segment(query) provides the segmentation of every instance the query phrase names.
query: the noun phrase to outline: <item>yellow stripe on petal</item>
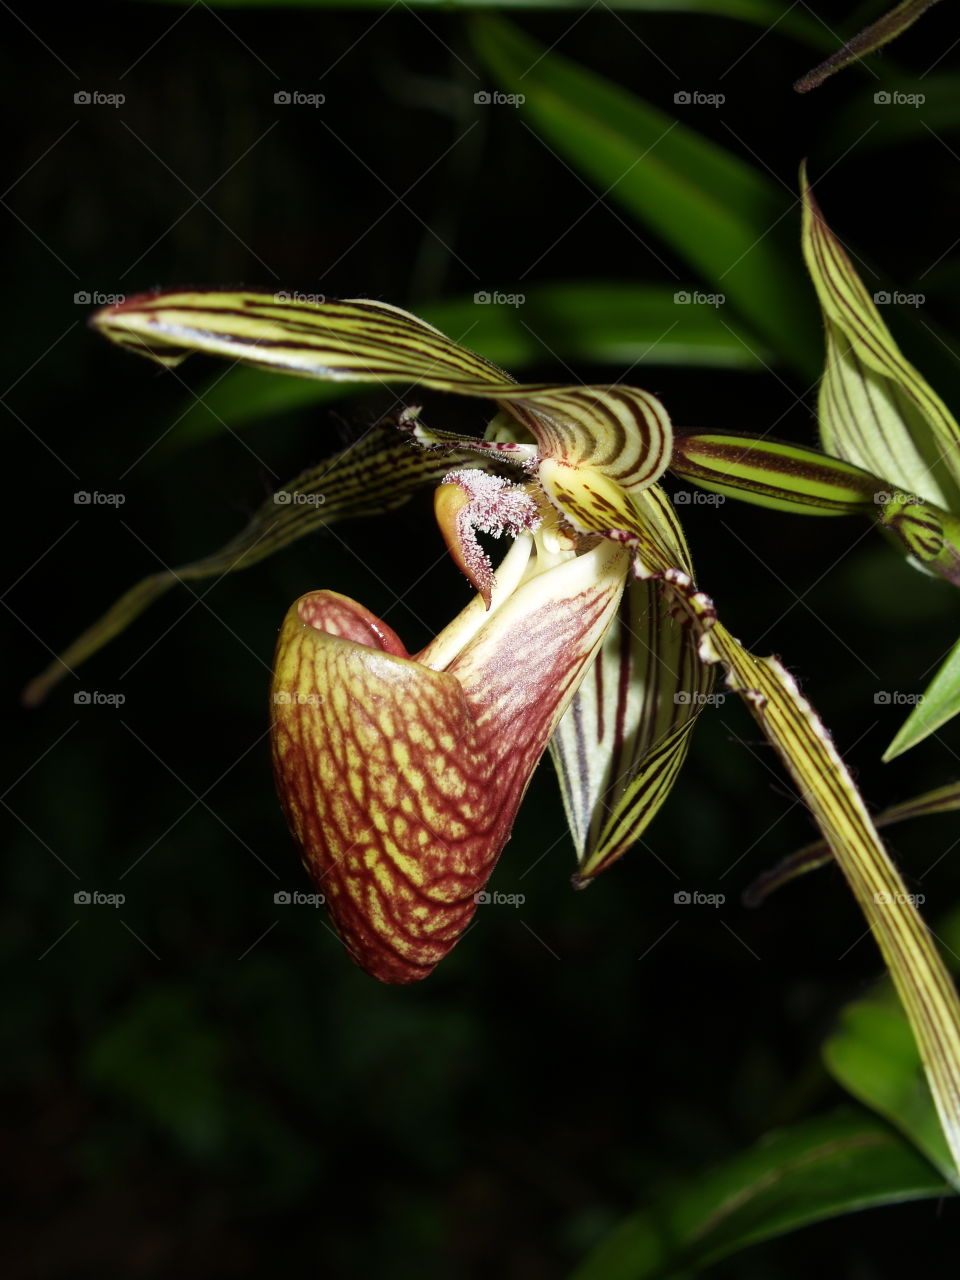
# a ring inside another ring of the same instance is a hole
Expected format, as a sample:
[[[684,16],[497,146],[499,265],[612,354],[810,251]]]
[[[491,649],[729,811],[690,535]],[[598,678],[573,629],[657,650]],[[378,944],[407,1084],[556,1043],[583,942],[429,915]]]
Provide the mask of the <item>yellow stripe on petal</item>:
[[[947,407],[914,366],[905,359],[842,245],[827,225],[802,168],[801,173],[803,200],[803,252],[823,311],[827,342],[826,366],[819,397],[820,434],[824,450],[893,482],[898,488],[946,508],[951,508],[960,478],[960,427]]]
[[[163,363],[176,364],[194,350],[297,376],[391,384],[399,382],[452,393],[493,399],[533,433],[542,455],[574,464],[588,464],[629,489],[643,489],[665,472],[672,448],[672,430],[666,410],[654,396],[636,388],[616,386],[586,387],[518,384],[498,367],[398,307],[367,300],[296,302],[277,295],[246,292],[180,291],[137,296],[95,314],[93,323],[106,337]]]
[[[934,1100],[955,1163],[960,1169],[960,1001],[953,983],[910,894],[881,841],[853,781],[824,726],[797,687],[796,682],[775,658],[758,659],[747,651],[718,622],[710,638],[728,672],[728,684],[743,696],[752,714],[781,755],[803,799],[812,812],[852,890],[886,962],[913,1029]]]

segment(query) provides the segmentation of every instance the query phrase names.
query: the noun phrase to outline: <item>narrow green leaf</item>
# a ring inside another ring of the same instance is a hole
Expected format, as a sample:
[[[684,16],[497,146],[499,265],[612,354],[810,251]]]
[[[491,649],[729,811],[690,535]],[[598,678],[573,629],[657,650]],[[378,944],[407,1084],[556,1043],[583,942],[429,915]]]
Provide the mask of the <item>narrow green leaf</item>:
[[[960,712],[960,641],[958,641],[947,657],[885,752],[883,759],[889,761],[913,747],[940,728]]]
[[[951,1194],[950,1186],[922,1156],[880,1120],[861,1111],[843,1110],[767,1135],[757,1145],[706,1174],[669,1189],[653,1187],[642,1208],[625,1219],[574,1272],[570,1280],[656,1280],[704,1274],[708,1266],[747,1247],[843,1213]]]
[[[939,0],[904,0],[900,4],[845,43],[842,48],[796,82],[794,88],[799,93],[805,93],[816,88],[835,73],[879,49],[907,30],[920,16]]]
[[[23,703],[33,707],[42,701],[56,684],[129,626],[151,604],[175,585],[225,575],[254,565],[315,530],[346,519],[382,514],[403,505],[419,487],[439,481],[451,468],[479,466],[476,456],[443,454],[424,451],[392,430],[374,428],[358,442],[296,477],[261,505],[245,528],[220,550],[181,567],[152,574],[121,596],[102,617],[80,635],[22,692]]]
[[[590,179],[605,199],[621,204],[682,257],[709,286],[715,302],[724,297],[735,313],[787,362],[811,377],[817,363],[814,322],[802,276],[790,246],[779,239],[790,228],[786,218],[795,203],[789,194],[753,166],[620,87],[546,49],[497,16],[473,20],[476,48],[504,89],[525,95],[522,112],[555,151]],[[690,285],[678,280],[677,291],[690,291]]]
[[[885,979],[866,997],[850,1004],[843,1010],[839,1027],[824,1043],[823,1056],[826,1066],[836,1080],[856,1098],[879,1113],[920,1149],[956,1190],[960,1190],[960,1177],[954,1167],[933,1105],[914,1036],[891,984]]]
[[[804,255],[823,310],[827,344],[826,366],[820,389],[819,412],[821,442],[824,451],[890,480],[901,490],[948,510],[960,510],[957,482],[960,477],[960,428],[950,411],[914,367],[906,361],[841,244],[829,228],[809,186],[804,168],[800,171],[804,203],[803,234]]]

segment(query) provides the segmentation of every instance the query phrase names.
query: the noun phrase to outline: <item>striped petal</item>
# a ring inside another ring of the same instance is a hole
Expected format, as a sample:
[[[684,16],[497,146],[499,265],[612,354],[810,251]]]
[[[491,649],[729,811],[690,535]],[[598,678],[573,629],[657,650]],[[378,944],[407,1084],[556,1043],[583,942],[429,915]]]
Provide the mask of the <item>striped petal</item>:
[[[960,428],[949,410],[915,368],[903,356],[844,249],[828,227],[802,170],[801,181],[804,202],[803,251],[820,301],[826,328],[827,357],[819,398],[820,433],[823,450],[879,476],[888,477],[899,489],[944,508],[954,509],[960,475]]]
[[[801,514],[828,515],[876,514],[877,494],[884,489],[884,482],[866,471],[847,462],[779,440],[730,432],[689,432],[676,436],[670,471],[706,490],[769,508]]]
[[[454,464],[464,468],[481,466],[480,460],[468,454],[441,456],[416,449],[393,431],[375,427],[357,442],[291,480],[261,505],[244,529],[219,550],[190,563],[151,574],[132,587],[24,688],[22,699],[25,705],[37,706],[56,684],[128,627],[145,610],[172,587],[227,574],[250,567],[310,533],[343,520],[383,514],[404,505],[418,489],[441,480]]]
[[[604,645],[550,743],[579,864],[574,883],[583,886],[622,855],[640,838],[668,795],[686,755],[692,728],[701,709],[706,705],[713,682],[713,668],[699,661],[695,631],[678,620],[658,582],[634,579],[623,596],[617,620],[609,630]],[[672,522],[682,564],[690,568],[685,545],[669,503],[662,502],[665,518]]]
[[[896,485],[840,459],[784,442],[736,433],[683,433],[676,436],[670,470],[704,489],[758,505],[795,514],[837,516],[862,514],[896,535],[917,565],[960,586],[960,521],[948,511],[897,489]]]
[[[443,640],[411,659],[396,634],[361,606],[331,592],[315,592],[301,598],[289,611],[278,642],[272,700],[272,741],[278,790],[308,871],[327,900],[333,922],[356,963],[382,982],[409,983],[426,977],[469,927],[480,894],[509,836],[513,820],[534,769],[617,610],[629,557],[619,548],[606,544],[533,575],[502,600],[495,587],[491,611],[475,600],[454,627],[463,643],[451,657]]]
[[[636,570],[645,578],[658,578],[699,636],[698,654],[703,662],[723,664],[728,687],[741,695],[754,718],[777,749],[846,878],[888,966],[915,1035],[933,1098],[954,1160],[960,1169],[960,1002],[952,982],[913,901],[881,841],[853,781],[827,731],[786,670],[775,658],[758,658],[748,652],[717,619],[711,600],[698,590],[689,571],[673,552],[669,527],[653,506],[658,488],[630,497],[598,475],[554,464],[540,468],[545,490],[579,530],[602,533],[634,549]]]
[[[938,0],[902,0],[899,4],[872,23],[843,45],[839,50],[795,82],[794,89],[801,94],[816,88],[832,75],[884,46],[908,29],[924,12],[935,4]]]
[[[792,678],[775,658],[759,659],[750,654],[718,623],[714,628],[711,640],[728,671],[727,683],[742,694],[755,719],[778,750],[846,878],[883,955],[916,1038],[926,1077],[955,1166],[960,1169],[960,1004],[955,987],[910,894],[881,841],[849,773],[826,730]]]
[[[192,352],[201,351],[260,367],[312,378],[405,384],[495,400],[533,434],[542,455],[574,464],[587,463],[625,487],[638,490],[654,482],[667,468],[672,440],[670,420],[658,399],[639,389],[619,386],[554,386],[547,384],[518,385],[503,371],[400,308],[364,299],[309,304],[283,300],[279,296],[246,292],[182,291],[137,296],[97,313],[92,322],[106,336],[136,352],[172,367]]]

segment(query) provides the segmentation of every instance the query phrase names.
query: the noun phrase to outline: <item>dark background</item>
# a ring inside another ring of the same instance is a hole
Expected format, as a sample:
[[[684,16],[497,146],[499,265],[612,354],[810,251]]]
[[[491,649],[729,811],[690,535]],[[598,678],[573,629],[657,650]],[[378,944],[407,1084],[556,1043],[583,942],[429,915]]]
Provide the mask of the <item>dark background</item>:
[[[219,547],[266,495],[386,408],[377,394],[269,421],[174,452],[155,445],[218,368],[199,360],[167,375],[112,348],[87,329],[77,291],[133,292],[161,285],[234,283],[384,299],[402,305],[553,280],[624,279],[669,283],[670,275],[523,124],[516,111],[474,108],[474,89],[489,86],[459,13],[218,10],[99,4],[46,12],[22,3],[0,20],[7,145],[3,254],[7,487],[5,816],[10,820],[1,934],[6,969],[7,1275],[248,1276],[312,1269],[334,1275],[561,1277],[649,1189],[740,1151],[767,1130],[841,1101],[817,1056],[839,1008],[879,974],[877,956],[839,873],[823,870],[750,913],[738,900],[751,878],[810,837],[811,825],[745,711],[731,701],[703,716],[681,781],[640,847],[583,895],[568,888],[573,859],[549,766],[539,773],[491,887],[527,897],[522,908],[484,908],[468,938],[422,987],[385,989],[352,967],[318,912],[273,904],[277,889],[307,889],[268,776],[265,698],[274,635],[290,600],[313,586],[343,590],[384,615],[414,649],[466,599],[461,579],[443,560],[426,498],[387,520],[343,527],[230,579],[173,592],[33,712],[17,708],[19,687],[138,577]],[[873,111],[873,79],[855,71],[801,100],[788,87],[816,55],[773,31],[700,17],[610,12],[520,14],[533,35],[670,111],[676,80],[644,45],[666,58],[684,83],[727,93],[724,111],[697,115],[694,126],[794,185],[801,155],[823,173],[876,117],[871,142],[854,146],[818,189],[828,216],[890,288],[925,291],[924,323],[896,331],[954,408],[960,397],[955,343],[960,136],[949,123],[902,140],[897,119]],[[730,504],[684,515],[702,583],[744,642],[782,655],[824,715],[876,808],[957,777],[955,727],[888,767],[878,760],[905,712],[873,703],[877,690],[918,692],[956,635],[956,597],[918,574],[858,523],[792,518]],[[828,1256],[832,1273],[865,1278],[938,1271],[957,1222],[954,1205],[929,1203],[826,1223],[717,1266],[717,1277],[806,1276]],[[766,430],[813,443],[814,390],[782,367],[763,374],[639,367],[630,377],[661,396],[678,425]],[[958,899],[953,818],[896,829],[891,845],[934,922]],[[954,15],[940,5],[896,50],[896,67],[920,76],[956,38]],[[475,429],[477,407],[434,398],[427,421]],[[125,893],[122,909],[74,906],[78,889]],[[326,94],[324,108],[274,106],[282,88]],[[126,94],[122,109],[73,104],[81,88]],[[721,909],[674,906],[675,891],[725,893]],[[75,506],[74,491],[123,492],[122,508]],[[77,689],[124,694],[123,707],[74,705]],[[548,352],[529,377],[563,378]],[[576,369],[584,380],[617,377],[608,366]],[[959,48],[935,72],[954,74]],[[894,54],[874,63],[890,78]]]

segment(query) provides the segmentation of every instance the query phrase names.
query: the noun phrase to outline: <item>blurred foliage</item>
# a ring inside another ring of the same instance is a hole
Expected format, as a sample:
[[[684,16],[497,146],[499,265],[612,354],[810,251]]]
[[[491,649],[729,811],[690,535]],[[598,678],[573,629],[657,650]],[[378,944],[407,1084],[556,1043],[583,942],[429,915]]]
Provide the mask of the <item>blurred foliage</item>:
[[[569,892],[573,861],[549,772],[537,777],[493,885],[527,897],[522,911],[490,908],[436,976],[418,990],[381,989],[350,967],[317,911],[274,903],[275,891],[305,886],[270,789],[264,702],[275,629],[294,596],[321,585],[361,598],[416,646],[466,597],[421,501],[393,516],[312,539],[234,579],[172,593],[38,712],[14,711],[7,737],[3,957],[17,977],[6,1010],[12,1220],[3,1242],[7,1275],[245,1276],[317,1266],[333,1277],[565,1277],[636,1205],[737,1158],[770,1131],[829,1113],[844,1096],[819,1054],[842,1009],[875,979],[881,963],[836,872],[806,877],[751,913],[737,895],[760,871],[809,838],[810,827],[742,710],[729,701],[703,716],[688,768],[645,843],[583,895]],[[189,453],[161,450],[218,371],[204,364],[164,376],[96,341],[74,294],[235,282],[343,296],[371,295],[417,309],[459,307],[477,291],[530,294],[616,285],[664,297],[690,284],[688,263],[663,232],[642,231],[600,183],[548,149],[530,118],[508,106],[474,107],[473,94],[496,88],[457,11],[350,11],[97,4],[75,11],[18,10],[0,54],[8,109],[24,121],[10,136],[3,277],[16,311],[1,352],[9,463],[6,696],[11,709],[23,681],[135,579],[226,542],[274,486],[344,444],[394,402],[377,390],[330,408],[318,402],[192,439]],[[949,403],[960,404],[955,239],[960,170],[949,153],[951,58],[938,63],[932,113],[874,103],[874,92],[921,83],[952,37],[941,5],[888,53],[800,100],[789,85],[812,61],[783,21],[773,31],[700,13],[537,11],[513,15],[525,37],[641,99],[776,182],[797,245],[796,162],[807,153],[839,236],[856,246],[867,286],[924,292],[924,307],[889,317],[899,343]],[[953,779],[960,740],[955,724],[887,767],[879,759],[903,713],[896,696],[916,689],[956,639],[953,593],[921,577],[853,521],[812,522],[727,504],[683,513],[701,580],[745,643],[781,654],[821,710],[877,808]],[[527,346],[529,376],[627,377],[661,395],[679,425],[761,431],[813,443],[813,381],[756,347],[769,369],[639,362],[644,337],[622,352],[522,335],[523,309],[501,330]],[[859,1277],[942,1272],[958,1210],[950,1200],[837,1219],[712,1265],[716,1278],[804,1277],[821,1265]],[[891,845],[934,922],[959,898],[953,816],[896,829]],[[430,397],[424,416],[439,427],[477,429],[481,409]],[[674,893],[693,888],[727,895],[723,908],[677,907]],[[273,104],[283,88],[326,94],[323,110]],[[75,92],[124,92],[122,109],[74,105]],[[723,92],[723,109],[674,104],[677,91]],[[76,490],[124,494],[123,506],[73,504]],[[76,891],[126,894],[121,907],[74,904]],[[123,706],[73,703],[79,690],[124,695]]]

